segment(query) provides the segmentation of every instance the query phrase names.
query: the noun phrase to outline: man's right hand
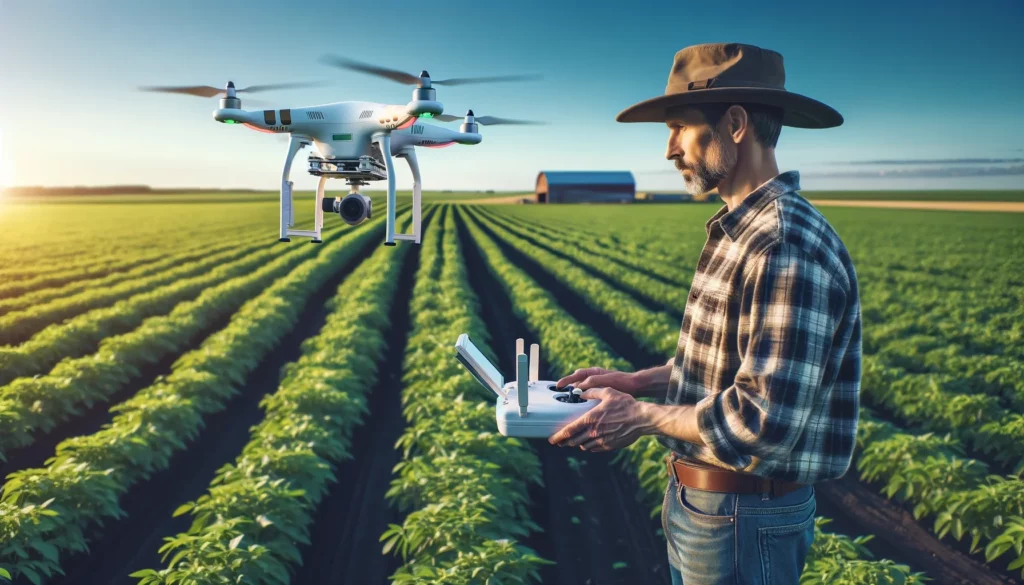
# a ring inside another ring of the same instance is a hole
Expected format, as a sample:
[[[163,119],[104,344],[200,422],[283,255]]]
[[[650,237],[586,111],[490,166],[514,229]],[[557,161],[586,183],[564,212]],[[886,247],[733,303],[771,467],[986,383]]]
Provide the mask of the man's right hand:
[[[609,370],[598,367],[576,369],[573,373],[558,380],[556,384],[557,388],[563,388],[567,385],[573,384],[575,388],[583,390],[599,387],[610,387],[623,393],[632,394],[639,389],[639,382],[634,373]]]

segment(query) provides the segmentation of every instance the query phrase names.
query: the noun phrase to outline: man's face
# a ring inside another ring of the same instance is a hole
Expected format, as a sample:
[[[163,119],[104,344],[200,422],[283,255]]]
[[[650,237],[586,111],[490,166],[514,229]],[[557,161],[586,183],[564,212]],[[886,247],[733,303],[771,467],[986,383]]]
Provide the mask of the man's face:
[[[693,195],[701,194],[713,189],[734,170],[737,160],[735,146],[731,141],[726,142],[720,130],[709,125],[700,112],[688,107],[680,109],[671,109],[666,123],[670,132],[666,154],[666,158],[673,161],[683,177],[687,192]]]

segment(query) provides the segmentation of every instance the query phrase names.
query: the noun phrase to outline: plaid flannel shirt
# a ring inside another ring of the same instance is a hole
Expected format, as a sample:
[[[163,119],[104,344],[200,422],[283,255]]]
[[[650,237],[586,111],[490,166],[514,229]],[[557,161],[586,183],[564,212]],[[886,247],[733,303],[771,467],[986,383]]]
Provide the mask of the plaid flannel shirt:
[[[659,441],[682,458],[767,477],[807,484],[843,476],[850,466],[855,445],[861,372],[861,312],[856,274],[845,245],[818,210],[799,194],[799,172],[790,170],[759,186],[730,212],[725,205],[706,222],[708,238],[700,257],[685,309],[665,404],[695,404],[699,433],[706,446],[659,435]]]

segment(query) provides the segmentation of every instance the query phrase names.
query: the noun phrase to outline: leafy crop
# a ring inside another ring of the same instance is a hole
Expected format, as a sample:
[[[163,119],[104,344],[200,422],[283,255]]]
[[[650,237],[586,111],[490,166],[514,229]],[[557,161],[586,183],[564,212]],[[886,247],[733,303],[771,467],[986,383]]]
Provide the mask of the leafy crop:
[[[570,371],[577,367],[597,366],[628,371],[630,365],[603,346],[592,331],[577,323],[559,308],[550,294],[542,290],[524,273],[502,256],[497,246],[485,236],[478,226],[468,223],[469,230],[484,254],[488,267],[507,289],[516,307],[523,307],[522,314],[529,327],[537,333],[541,344],[546,346],[553,366],[560,371]],[[848,545],[846,540],[838,540],[848,546],[837,546],[837,538],[819,538],[821,531],[816,528],[816,537],[806,563],[804,584],[825,582],[834,585],[859,585],[866,582],[921,583],[924,577],[921,573],[911,573],[909,567],[895,564],[890,561],[872,561],[866,548]],[[665,451],[652,436],[645,436],[617,454],[615,459],[625,470],[637,473],[641,488],[641,497],[652,506],[652,517],[657,515],[665,488],[664,461]],[[579,343],[590,348],[589,352],[573,352],[573,346],[563,343],[561,337],[566,331]],[[815,526],[823,525],[828,519],[818,518]]]
[[[392,524],[381,536],[385,553],[395,552],[406,562],[392,577],[393,583],[429,583],[462,584],[539,582],[538,567],[548,562],[514,540],[541,529],[528,518],[527,484],[541,482],[539,460],[526,443],[496,433],[493,405],[473,377],[452,358],[452,341],[465,332],[493,359],[488,343],[489,338],[478,315],[479,303],[470,290],[449,207],[439,226],[427,232],[423,240],[421,259],[412,298],[413,327],[406,350],[402,392],[403,414],[409,425],[397,444],[404,458],[394,468],[395,476],[386,497],[407,514],[402,525]]]
[[[381,222],[378,218],[321,247],[305,248],[320,251],[244,305],[234,314],[228,326],[206,339],[201,346],[177,359],[171,374],[111,410],[118,413],[111,422],[96,434],[68,439],[58,445],[56,456],[48,460],[46,467],[11,473],[0,497],[0,513],[5,529],[0,535],[0,558],[13,559],[12,568],[34,582],[60,572],[58,551],[86,551],[85,531],[94,523],[124,515],[118,504],[119,496],[138,481],[167,466],[173,453],[182,449],[199,433],[204,415],[222,410],[260,361],[295,324],[304,305],[314,291],[361,249],[361,244],[380,236]],[[44,504],[57,515],[38,522],[39,508]]]
[[[166,539],[159,552],[170,559],[165,570],[145,569],[132,574],[143,585],[197,582],[283,585],[289,584],[289,569],[302,561],[297,544],[309,544],[308,532],[318,505],[331,482],[336,481],[333,466],[351,457],[351,433],[368,412],[365,393],[376,384],[378,364],[385,350],[388,312],[409,247],[380,247],[347,277],[328,304],[329,314],[319,334],[303,342],[303,356],[284,367],[279,390],[260,401],[267,417],[251,431],[251,439],[234,463],[221,467],[206,494],[179,507],[173,515],[191,514],[194,520],[187,532]]]

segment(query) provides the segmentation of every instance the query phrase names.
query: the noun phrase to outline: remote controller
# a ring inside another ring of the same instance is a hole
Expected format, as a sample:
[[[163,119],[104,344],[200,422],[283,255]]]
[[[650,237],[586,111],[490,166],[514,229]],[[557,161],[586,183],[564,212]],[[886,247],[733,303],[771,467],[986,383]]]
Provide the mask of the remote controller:
[[[594,399],[587,400],[580,397],[582,391],[569,385],[559,389],[554,381],[539,380],[539,344],[531,344],[529,359],[524,352],[524,339],[518,338],[516,348],[517,362],[516,379],[505,384],[502,375],[472,342],[467,334],[462,333],[456,343],[456,357],[484,387],[496,395],[496,421],[499,432],[505,436],[529,438],[547,438],[597,405],[601,401]]]

